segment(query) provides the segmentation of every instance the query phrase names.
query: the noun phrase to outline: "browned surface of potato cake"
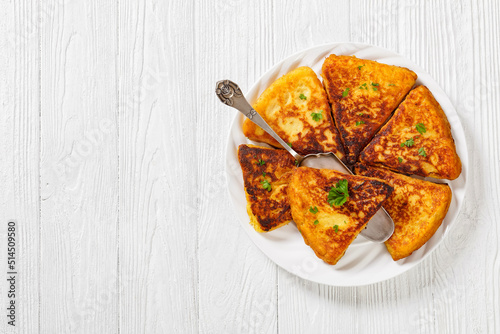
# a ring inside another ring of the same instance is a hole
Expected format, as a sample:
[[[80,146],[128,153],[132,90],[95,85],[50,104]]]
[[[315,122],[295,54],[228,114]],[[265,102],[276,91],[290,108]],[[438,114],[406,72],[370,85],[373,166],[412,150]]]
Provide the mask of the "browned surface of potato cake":
[[[444,184],[438,184],[395,173],[383,168],[377,168],[359,164],[355,166],[356,174],[377,178],[386,182],[394,188],[394,192],[392,194],[383,205],[395,223],[395,230],[393,234],[385,243],[386,246],[394,261],[407,257],[424,245],[434,234],[441,224],[446,215],[452,199],[452,193],[448,185]]]
[[[362,152],[359,160],[370,165],[386,167],[392,170],[404,173],[450,180],[456,179],[461,174],[461,161],[457,154],[448,119],[439,104],[428,89],[424,86],[419,86],[411,91],[395,112],[393,116]]]
[[[339,56],[332,54],[325,61],[322,68],[322,77],[332,108],[334,119],[341,136],[347,158],[347,162],[351,165],[355,163],[361,150],[365,147],[375,134],[386,121],[415,83],[417,76],[413,71],[401,67],[383,64],[371,60],[359,59],[353,56]]]
[[[272,149],[250,145],[240,145],[238,149],[238,157],[243,173],[244,186],[247,200],[247,211],[250,218],[250,222],[257,232],[267,232],[287,224],[292,220],[289,202],[287,194],[287,189],[291,173],[295,168],[295,160],[287,151],[283,150]]]
[[[288,192],[293,219],[307,244],[311,247],[319,258],[332,265],[336,264],[344,254],[348,247],[392,192],[393,188],[381,180],[360,176],[354,176],[341,173],[334,170],[318,169],[299,167],[294,172],[289,183]],[[349,197],[345,203],[340,206],[330,205],[327,200],[330,189],[343,179],[347,180]]]
[[[296,152],[305,155],[312,153],[332,152],[341,159],[345,159],[340,137],[334,123],[326,94],[322,85],[315,72],[310,67],[299,67],[273,82],[260,96],[253,107],[269,125],[285,142],[289,143]],[[279,148],[282,146],[262,129],[246,118],[243,125],[243,132],[245,136],[254,141],[263,142]]]

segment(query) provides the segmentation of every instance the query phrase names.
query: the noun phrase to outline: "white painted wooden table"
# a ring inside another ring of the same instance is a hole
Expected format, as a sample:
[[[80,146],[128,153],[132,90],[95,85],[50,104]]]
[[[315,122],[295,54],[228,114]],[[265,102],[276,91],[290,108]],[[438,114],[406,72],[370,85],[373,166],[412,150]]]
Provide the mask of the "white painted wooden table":
[[[496,1],[276,1],[210,1],[7,0],[0,2],[0,244],[0,333],[278,333],[500,333],[500,116],[500,4]],[[401,53],[427,70],[446,91],[459,113],[467,138],[471,165],[465,202],[457,224],[439,248],[419,266],[392,280],[359,288],[332,288],[304,281],[277,267],[251,243],[237,222],[226,189],[224,167],[227,132],[235,113],[222,106],[214,94],[215,81],[231,77],[246,91],[269,67],[290,54],[315,45],[339,41],[366,42]],[[16,327],[7,325],[7,220],[17,220],[16,257]]]

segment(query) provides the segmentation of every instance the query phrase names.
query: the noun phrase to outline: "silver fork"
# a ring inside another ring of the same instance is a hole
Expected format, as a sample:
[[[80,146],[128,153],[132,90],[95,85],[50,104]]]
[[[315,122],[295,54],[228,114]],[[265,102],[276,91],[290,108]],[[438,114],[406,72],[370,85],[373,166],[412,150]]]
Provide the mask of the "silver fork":
[[[325,153],[311,154],[303,156],[294,151],[288,144],[279,137],[276,133],[249,103],[244,96],[237,84],[229,80],[217,81],[216,92],[221,102],[236,109],[269,134],[280,143],[282,147],[290,153],[295,158],[298,166],[303,166],[321,169],[332,169],[347,174],[353,175],[352,171],[333,153]],[[384,208],[380,208],[378,212],[373,216],[365,228],[360,234],[364,237],[374,242],[384,242],[394,233],[394,222]]]

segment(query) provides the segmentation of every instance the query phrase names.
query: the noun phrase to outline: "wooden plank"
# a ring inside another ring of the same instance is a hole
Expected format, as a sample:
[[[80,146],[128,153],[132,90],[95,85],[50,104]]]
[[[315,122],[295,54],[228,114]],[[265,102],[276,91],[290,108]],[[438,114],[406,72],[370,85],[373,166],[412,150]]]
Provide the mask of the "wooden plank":
[[[458,76],[455,85],[454,96],[462,117],[462,123],[468,137],[470,169],[469,185],[462,217],[462,223],[446,242],[447,257],[441,261],[453,267],[449,269],[449,276],[463,285],[464,292],[452,309],[445,309],[445,316],[440,319],[439,329],[454,323],[454,328],[464,328],[468,332],[488,332],[495,333],[500,331],[500,247],[500,227],[498,223],[500,216],[500,209],[498,205],[500,198],[500,179],[498,175],[500,164],[500,156],[498,127],[500,123],[498,113],[500,81],[500,68],[498,61],[500,30],[500,7],[497,1],[489,1],[477,2],[473,1],[458,9],[468,14],[471,22],[467,31],[471,44],[458,44],[460,51],[455,57],[461,60],[457,67]],[[470,71],[472,75],[464,77],[462,73]],[[464,54],[468,55],[465,60]]]
[[[301,279],[281,269],[278,269],[278,325],[279,331],[284,333],[299,332],[311,332],[317,333],[334,332],[353,333],[357,330],[356,312],[351,312],[356,306],[356,295],[354,289],[333,288]],[[311,3],[298,2],[290,5],[284,2],[280,3],[276,9],[275,24],[277,28],[277,34],[286,38],[276,39],[275,48],[281,50],[282,58],[306,48],[316,45],[334,42],[349,41],[350,31],[349,3],[340,1],[322,1]],[[306,258],[303,266],[296,269],[305,273],[310,269]]]
[[[40,9],[41,51],[41,160],[41,225],[40,332],[49,333],[67,332],[96,333],[118,333],[117,247],[118,191],[117,119],[116,55],[117,43],[117,9],[115,1],[56,1],[43,2]]]
[[[196,55],[196,89],[198,93],[196,135],[198,163],[199,215],[199,324],[201,333],[275,333],[277,329],[277,268],[250,240],[240,226],[241,222],[236,218],[228,195],[225,173],[225,157],[229,128],[237,112],[221,104],[214,93],[216,81],[230,79],[238,83],[245,93],[259,77],[277,61],[275,42],[278,35],[274,27],[275,4],[268,1],[235,1],[214,3],[210,1],[199,2],[194,14]]]
[[[39,299],[39,231],[40,223],[39,214],[40,210],[39,199],[39,136],[40,132],[39,119],[39,80],[38,75],[40,67],[39,36],[38,26],[32,24],[37,21],[38,4],[30,1],[0,2],[0,46],[2,51],[0,55],[0,131],[2,138],[0,145],[0,184],[2,185],[0,193],[0,252],[1,276],[0,285],[2,312],[2,320],[0,324],[0,333],[35,333],[38,329]],[[15,265],[14,270],[7,267],[7,222],[16,219],[15,244]],[[8,324],[7,309],[11,300],[15,300],[15,327]],[[17,272],[15,286],[15,298],[10,298],[12,289],[7,281],[7,271]]]
[[[197,158],[195,132],[197,122],[195,80],[196,69],[201,65],[194,62],[193,26],[194,4],[175,1],[160,2],[136,1],[120,1],[119,6],[119,51],[118,55],[120,135],[119,146],[120,199],[119,258],[120,286],[120,331],[127,333],[189,333],[198,331],[198,218],[200,186],[197,180]]]

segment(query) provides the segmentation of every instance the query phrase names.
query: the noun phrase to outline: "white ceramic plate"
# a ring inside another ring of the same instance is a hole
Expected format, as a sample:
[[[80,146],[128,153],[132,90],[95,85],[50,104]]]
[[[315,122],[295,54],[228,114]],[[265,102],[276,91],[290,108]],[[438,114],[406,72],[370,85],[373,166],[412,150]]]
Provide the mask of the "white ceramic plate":
[[[440,228],[426,244],[407,258],[394,262],[383,244],[379,244],[368,241],[360,235],[350,246],[343,257],[335,266],[329,265],[317,258],[311,248],[306,245],[293,222],[283,227],[268,233],[257,233],[249,223],[247,212],[242,173],[237,156],[237,147],[241,144],[251,143],[242,133],[243,114],[237,113],[228,139],[226,168],[229,193],[235,207],[238,219],[252,241],[273,261],[282,268],[303,278],[315,282],[335,286],[359,286],[382,281],[398,275],[412,268],[428,256],[445,237],[456,220],[464,198],[468,166],[466,142],[460,120],[452,104],[444,92],[433,79],[418,66],[409,60],[391,51],[378,47],[355,43],[337,43],[311,48],[291,56],[280,62],[263,75],[245,95],[250,103],[254,103],[257,98],[273,81],[299,66],[309,66],[316,72],[319,78],[324,58],[333,53],[339,55],[354,55],[359,58],[374,60],[383,63],[406,67],[418,74],[417,84],[423,84],[429,88],[446,113],[451,126],[457,150],[463,164],[461,177],[453,181],[446,181],[450,186],[453,193],[452,201],[447,215]],[[265,147],[265,144],[254,143]]]

